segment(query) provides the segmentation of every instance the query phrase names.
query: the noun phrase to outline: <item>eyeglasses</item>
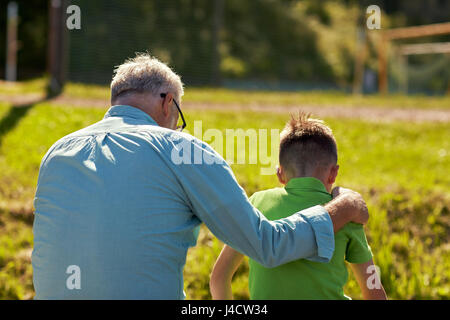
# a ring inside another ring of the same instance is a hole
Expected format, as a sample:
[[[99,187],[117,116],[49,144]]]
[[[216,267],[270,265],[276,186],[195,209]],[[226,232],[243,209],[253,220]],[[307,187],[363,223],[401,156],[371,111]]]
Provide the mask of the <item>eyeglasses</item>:
[[[177,102],[176,102],[174,98],[173,101],[175,104],[175,105],[177,108],[182,120],[182,125],[180,126],[179,124],[176,128],[176,130],[179,130],[181,132],[187,125],[184,118],[183,114]],[[161,98],[165,98],[167,95],[167,93],[162,93],[160,94]]]

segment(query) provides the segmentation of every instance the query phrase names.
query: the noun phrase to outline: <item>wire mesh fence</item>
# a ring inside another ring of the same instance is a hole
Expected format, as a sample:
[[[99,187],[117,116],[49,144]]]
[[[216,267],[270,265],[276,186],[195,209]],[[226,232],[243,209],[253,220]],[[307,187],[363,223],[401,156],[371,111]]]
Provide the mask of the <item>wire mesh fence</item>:
[[[359,53],[354,44],[359,11],[327,4],[319,8],[330,17],[322,22],[300,3],[283,1],[281,5],[269,0],[256,0],[249,2],[234,0],[151,0],[147,1],[131,0],[127,1],[117,0],[73,0],[81,9],[82,29],[68,31],[68,80],[75,82],[109,84],[113,73],[113,68],[138,52],[146,51],[167,63],[179,73],[186,85],[221,85],[234,88],[288,90],[339,90],[350,91],[354,75],[354,59]],[[412,56],[405,60],[398,55],[390,55],[388,69],[389,91],[393,93],[421,93],[444,94],[449,90],[450,67],[448,54]],[[366,65],[362,78],[363,93],[378,92],[376,64]],[[347,11],[351,13],[345,20],[337,19]],[[366,60],[376,61],[376,53],[372,53]]]
[[[206,1],[158,0],[148,1],[130,0],[126,1],[118,0],[80,0],[71,2],[82,7],[82,28],[68,33],[68,50],[69,54],[68,73],[69,80],[78,82],[106,84],[110,82],[112,74],[112,67],[122,63],[127,58],[133,56],[135,52],[142,52],[147,51],[175,68],[183,77],[184,82],[188,84],[207,84],[214,81],[214,68],[213,17],[211,13],[213,9],[213,1]]]

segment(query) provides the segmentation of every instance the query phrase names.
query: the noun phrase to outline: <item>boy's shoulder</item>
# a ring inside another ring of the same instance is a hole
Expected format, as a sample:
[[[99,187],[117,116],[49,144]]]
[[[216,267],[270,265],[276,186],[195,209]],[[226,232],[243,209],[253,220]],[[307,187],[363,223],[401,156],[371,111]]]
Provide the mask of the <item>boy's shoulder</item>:
[[[252,195],[249,199],[251,203],[255,206],[262,201],[267,201],[274,200],[285,194],[286,194],[286,190],[284,188],[280,187],[275,187],[277,188],[274,188],[258,191],[252,194]]]
[[[346,224],[335,234],[336,238],[340,238],[343,237],[347,239],[360,239],[361,237],[365,237],[365,233],[364,226],[361,224],[356,223],[352,222],[350,222]]]
[[[349,222],[343,226],[339,232],[341,231],[352,235],[356,234],[359,235],[362,233],[360,232],[364,233],[364,226],[361,224],[356,223],[352,222]]]
[[[344,236],[346,244],[346,251],[345,260],[350,263],[365,263],[371,259],[372,259],[372,253],[371,248],[367,240],[363,225],[351,222],[345,225],[341,230],[335,234],[336,242]]]

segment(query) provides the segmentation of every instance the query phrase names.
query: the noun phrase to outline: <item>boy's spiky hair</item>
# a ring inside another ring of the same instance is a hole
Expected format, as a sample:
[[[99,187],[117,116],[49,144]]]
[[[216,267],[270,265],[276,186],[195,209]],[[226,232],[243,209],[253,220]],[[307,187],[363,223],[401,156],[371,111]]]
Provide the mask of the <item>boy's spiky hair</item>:
[[[280,142],[279,163],[286,170],[288,174],[294,177],[311,176],[315,169],[320,166],[326,166],[337,163],[337,145],[331,129],[321,120],[310,118],[310,114],[300,111],[297,116],[291,115],[291,120],[287,123],[280,136]]]

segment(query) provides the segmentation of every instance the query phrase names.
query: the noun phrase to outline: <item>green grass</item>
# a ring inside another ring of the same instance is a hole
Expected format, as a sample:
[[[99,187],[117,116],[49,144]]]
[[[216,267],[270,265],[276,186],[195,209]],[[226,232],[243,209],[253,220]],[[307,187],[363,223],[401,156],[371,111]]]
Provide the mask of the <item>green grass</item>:
[[[32,221],[29,217],[33,217],[28,213],[24,216],[17,213],[14,214],[0,208],[0,299],[30,299],[34,295],[32,283],[32,271],[31,262],[29,255],[33,241],[30,225]]]
[[[411,124],[406,122],[376,123],[353,120],[325,119],[333,130],[338,141],[340,170],[338,184],[359,190],[368,201],[371,218],[366,228],[368,239],[374,253],[374,261],[381,269],[382,281],[390,298],[399,299],[448,299],[450,295],[450,249],[449,245],[450,225],[450,175],[450,128],[447,124],[429,123]],[[0,298],[30,298],[33,294],[31,280],[31,266],[26,254],[32,246],[32,210],[30,206],[34,193],[40,161],[47,150],[56,140],[69,133],[100,120],[106,110],[94,108],[71,108],[67,106],[55,106],[44,102],[22,110],[12,109],[9,104],[0,103]],[[203,227],[196,247],[190,249],[185,270],[185,290],[189,299],[210,299],[208,287],[209,275],[214,262],[221,248],[221,243]],[[196,111],[187,113],[188,127],[192,129],[194,120],[202,120],[203,132],[211,128],[216,128],[224,132],[226,128],[281,129],[289,115],[262,113],[237,112]],[[231,165],[238,180],[249,195],[258,190],[279,186],[274,175],[260,175],[261,165],[237,165]],[[248,298],[247,283],[248,264],[244,263],[240,268],[233,283],[233,289],[237,298]],[[355,281],[351,276],[345,292],[354,298],[360,298],[360,293]]]
[[[183,99],[184,102],[200,103],[211,104],[209,103],[224,104],[256,104],[264,106],[295,106],[299,105],[330,106],[359,107],[392,108],[442,109],[450,107],[450,99],[448,96],[440,97],[435,97],[417,96],[415,97],[396,94],[385,95],[353,95],[335,91],[284,92],[268,91],[255,91],[207,88],[199,88],[197,89],[188,89]]]
[[[21,94],[40,94],[46,91],[47,79],[45,78],[39,78],[20,82],[0,82],[0,94],[18,95]]]
[[[391,95],[386,96],[378,95],[355,96],[340,92],[332,91],[285,92],[269,91],[257,91],[210,88],[187,88],[182,101],[186,103],[213,104],[254,104],[271,106],[311,105],[330,106],[334,105],[355,107],[408,108],[433,109],[439,109],[450,108],[450,96],[438,97]],[[110,95],[109,87],[86,85],[71,83],[66,86],[64,93],[69,96],[109,100]]]
[[[422,95],[412,96],[407,96],[399,94],[380,95],[376,94],[370,95],[353,95],[342,92],[334,91],[312,91],[292,92],[237,90],[220,88],[190,87],[185,90],[183,102],[187,103],[210,104],[242,104],[246,105],[251,104],[257,104],[263,106],[283,106],[306,105],[322,106],[359,107],[393,108],[424,109],[446,109],[450,108],[450,96],[426,96]],[[77,83],[69,83],[65,86],[64,93],[65,96],[74,98],[93,99],[100,99],[109,101],[110,97],[110,86],[88,85]],[[2,84],[0,87],[0,94],[10,95],[19,94],[28,94],[30,93],[41,94],[45,93],[46,80],[43,78],[14,84]]]
[[[428,123],[414,124],[399,122],[381,124],[354,120],[326,119],[327,124],[332,128],[338,143],[340,169],[337,184],[353,188],[362,193],[369,203],[371,218],[366,228],[368,239],[374,253],[374,261],[381,268],[382,280],[390,298],[399,299],[437,299],[450,297],[450,269],[450,248],[448,244],[450,229],[450,178],[446,173],[450,168],[449,154],[450,150],[450,127],[445,124]],[[221,248],[220,242],[204,228],[199,239],[201,245],[191,249],[185,273],[188,298],[210,298],[207,289],[199,292],[198,288],[207,288],[209,275],[213,264]],[[190,112],[189,119],[203,119],[203,133],[209,128],[282,128],[288,115],[221,112],[207,113]],[[240,183],[249,195],[258,190],[279,186],[275,176],[261,176],[259,165],[232,165],[233,169]],[[240,268],[233,283],[235,298],[248,298],[247,281],[248,265],[244,263]],[[346,293],[353,298],[360,298],[360,291],[352,275],[346,287]],[[198,268],[203,268],[203,283],[199,283]],[[200,265],[199,261],[207,262]]]

